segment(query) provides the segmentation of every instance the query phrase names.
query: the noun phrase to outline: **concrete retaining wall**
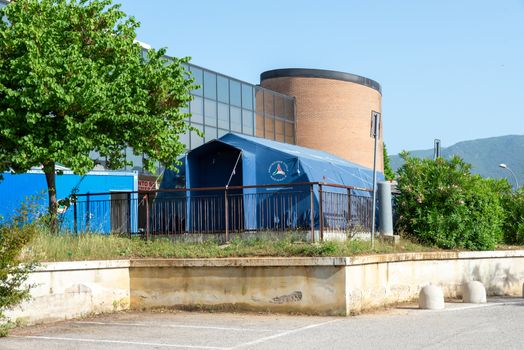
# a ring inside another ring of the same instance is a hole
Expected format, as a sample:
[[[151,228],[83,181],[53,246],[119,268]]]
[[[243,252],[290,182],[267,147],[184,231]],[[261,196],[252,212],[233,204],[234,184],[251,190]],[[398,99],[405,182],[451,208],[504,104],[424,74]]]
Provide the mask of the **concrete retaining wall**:
[[[130,270],[131,282],[131,308],[167,306],[188,307],[203,307],[284,312],[299,312],[315,314],[345,314],[346,297],[344,289],[345,273],[343,268],[344,258],[257,258],[236,259],[176,260],[154,260],[132,261]]]
[[[459,297],[462,283],[473,280],[483,281],[489,295],[506,295],[521,296],[524,279],[524,251],[410,253],[334,258],[239,258],[217,259],[164,259],[53,263],[32,274],[29,282],[38,284],[32,293],[35,299],[8,313],[12,319],[21,318],[30,323],[76,317],[90,313],[105,312],[130,308],[135,309],[155,307],[198,307],[243,310],[258,310],[333,315],[348,315],[369,308],[416,299],[421,287],[429,283],[442,286],[446,297]]]
[[[416,299],[421,288],[425,285],[431,283],[442,287],[446,298],[452,298],[461,297],[461,285],[466,282],[474,280],[480,281],[485,285],[488,295],[501,295],[522,296],[522,287],[524,280],[524,251],[495,251],[491,252],[451,252],[429,253],[415,253],[380,255],[349,258],[345,269],[346,275],[347,313],[357,312],[363,309]]]
[[[17,320],[29,324],[61,320],[78,317],[93,313],[100,313],[128,309],[130,304],[129,260],[114,260],[112,261],[91,261],[46,263],[30,275],[28,282],[34,286],[31,291],[32,299],[16,308],[7,312],[6,316],[13,321]]]

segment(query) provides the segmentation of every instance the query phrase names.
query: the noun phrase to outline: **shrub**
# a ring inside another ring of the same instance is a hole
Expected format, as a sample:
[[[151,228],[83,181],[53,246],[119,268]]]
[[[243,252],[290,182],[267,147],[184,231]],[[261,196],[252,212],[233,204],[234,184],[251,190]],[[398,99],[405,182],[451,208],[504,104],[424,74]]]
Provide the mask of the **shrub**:
[[[524,188],[522,188],[515,192],[507,191],[502,197],[502,201],[506,214],[506,219],[503,226],[505,244],[517,244],[521,245],[524,244]]]
[[[492,179],[484,179],[479,176],[470,174],[470,166],[458,157],[447,160],[440,158],[433,160],[409,157],[408,153],[403,153],[404,165],[398,170],[398,187],[400,194],[397,198],[397,209],[398,213],[397,228],[416,239],[423,244],[447,249],[462,248],[480,250],[493,249],[502,238],[502,226],[505,214],[500,199],[500,193],[504,191],[506,182]]]
[[[28,213],[27,206],[22,206],[21,210],[9,220],[0,223],[0,320],[4,320],[4,313],[6,309],[12,308],[28,298],[30,286],[25,284],[29,273],[33,270],[35,265],[32,263],[22,262],[21,257],[21,253],[24,248],[31,240],[35,235],[37,231],[37,224],[28,222]],[[1,336],[6,336],[6,327],[2,327]]]

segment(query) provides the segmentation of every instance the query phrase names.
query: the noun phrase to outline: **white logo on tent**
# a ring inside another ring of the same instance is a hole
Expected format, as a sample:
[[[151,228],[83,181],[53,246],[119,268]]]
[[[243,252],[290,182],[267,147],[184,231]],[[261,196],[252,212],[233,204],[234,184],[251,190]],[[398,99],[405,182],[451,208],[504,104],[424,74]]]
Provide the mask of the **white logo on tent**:
[[[282,181],[287,178],[288,167],[286,163],[282,161],[273,161],[275,162],[271,163],[268,169],[268,172],[272,180],[279,182]]]

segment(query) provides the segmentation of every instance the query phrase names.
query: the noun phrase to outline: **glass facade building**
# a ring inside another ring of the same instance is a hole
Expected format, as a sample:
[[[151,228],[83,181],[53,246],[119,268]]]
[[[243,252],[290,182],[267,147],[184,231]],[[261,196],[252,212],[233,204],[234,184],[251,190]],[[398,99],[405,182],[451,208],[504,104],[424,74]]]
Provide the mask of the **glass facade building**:
[[[195,83],[201,87],[192,92],[193,99],[187,110],[191,115],[190,124],[204,133],[205,137],[200,137],[194,132],[188,135],[184,135],[182,140],[186,145],[188,150],[194,149],[204,143],[222,136],[228,132],[232,132],[295,144],[295,102],[293,97],[281,94],[195,65],[188,64],[187,68],[195,79]]]
[[[192,131],[181,136],[181,140],[186,146],[187,152],[207,142],[220,137],[229,132],[237,133],[269,139],[287,143],[295,144],[295,98],[218,73],[202,67],[191,64],[185,64],[186,69],[190,72],[199,88],[190,92],[193,98],[188,107],[184,108],[184,112],[189,112],[191,116],[188,122],[195,128],[203,133],[204,138]],[[126,151],[126,159],[133,161],[133,165],[120,170],[135,170],[142,172],[143,155],[135,155],[130,147]],[[157,168],[159,174],[162,170],[160,163]]]

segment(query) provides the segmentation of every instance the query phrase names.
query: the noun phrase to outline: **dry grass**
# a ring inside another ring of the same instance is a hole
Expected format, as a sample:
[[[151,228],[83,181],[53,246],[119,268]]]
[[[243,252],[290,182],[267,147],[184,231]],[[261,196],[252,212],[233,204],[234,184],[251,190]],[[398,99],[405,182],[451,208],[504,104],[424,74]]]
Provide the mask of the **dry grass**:
[[[157,239],[146,241],[142,239],[124,237],[117,235],[84,234],[76,235],[54,235],[42,232],[27,246],[23,253],[24,259],[43,262],[58,261],[115,259],[138,258],[214,258],[237,257],[282,257],[301,256],[306,257],[321,256],[349,256],[365,254],[402,252],[416,252],[434,250],[414,243],[407,240],[401,240],[399,244],[395,246],[377,240],[373,250],[369,241],[357,240],[352,240],[344,242],[332,241],[313,243],[305,242],[295,239],[292,235],[277,239],[258,238],[242,239],[235,239],[225,245],[212,241],[197,243],[174,241],[167,238]]]

